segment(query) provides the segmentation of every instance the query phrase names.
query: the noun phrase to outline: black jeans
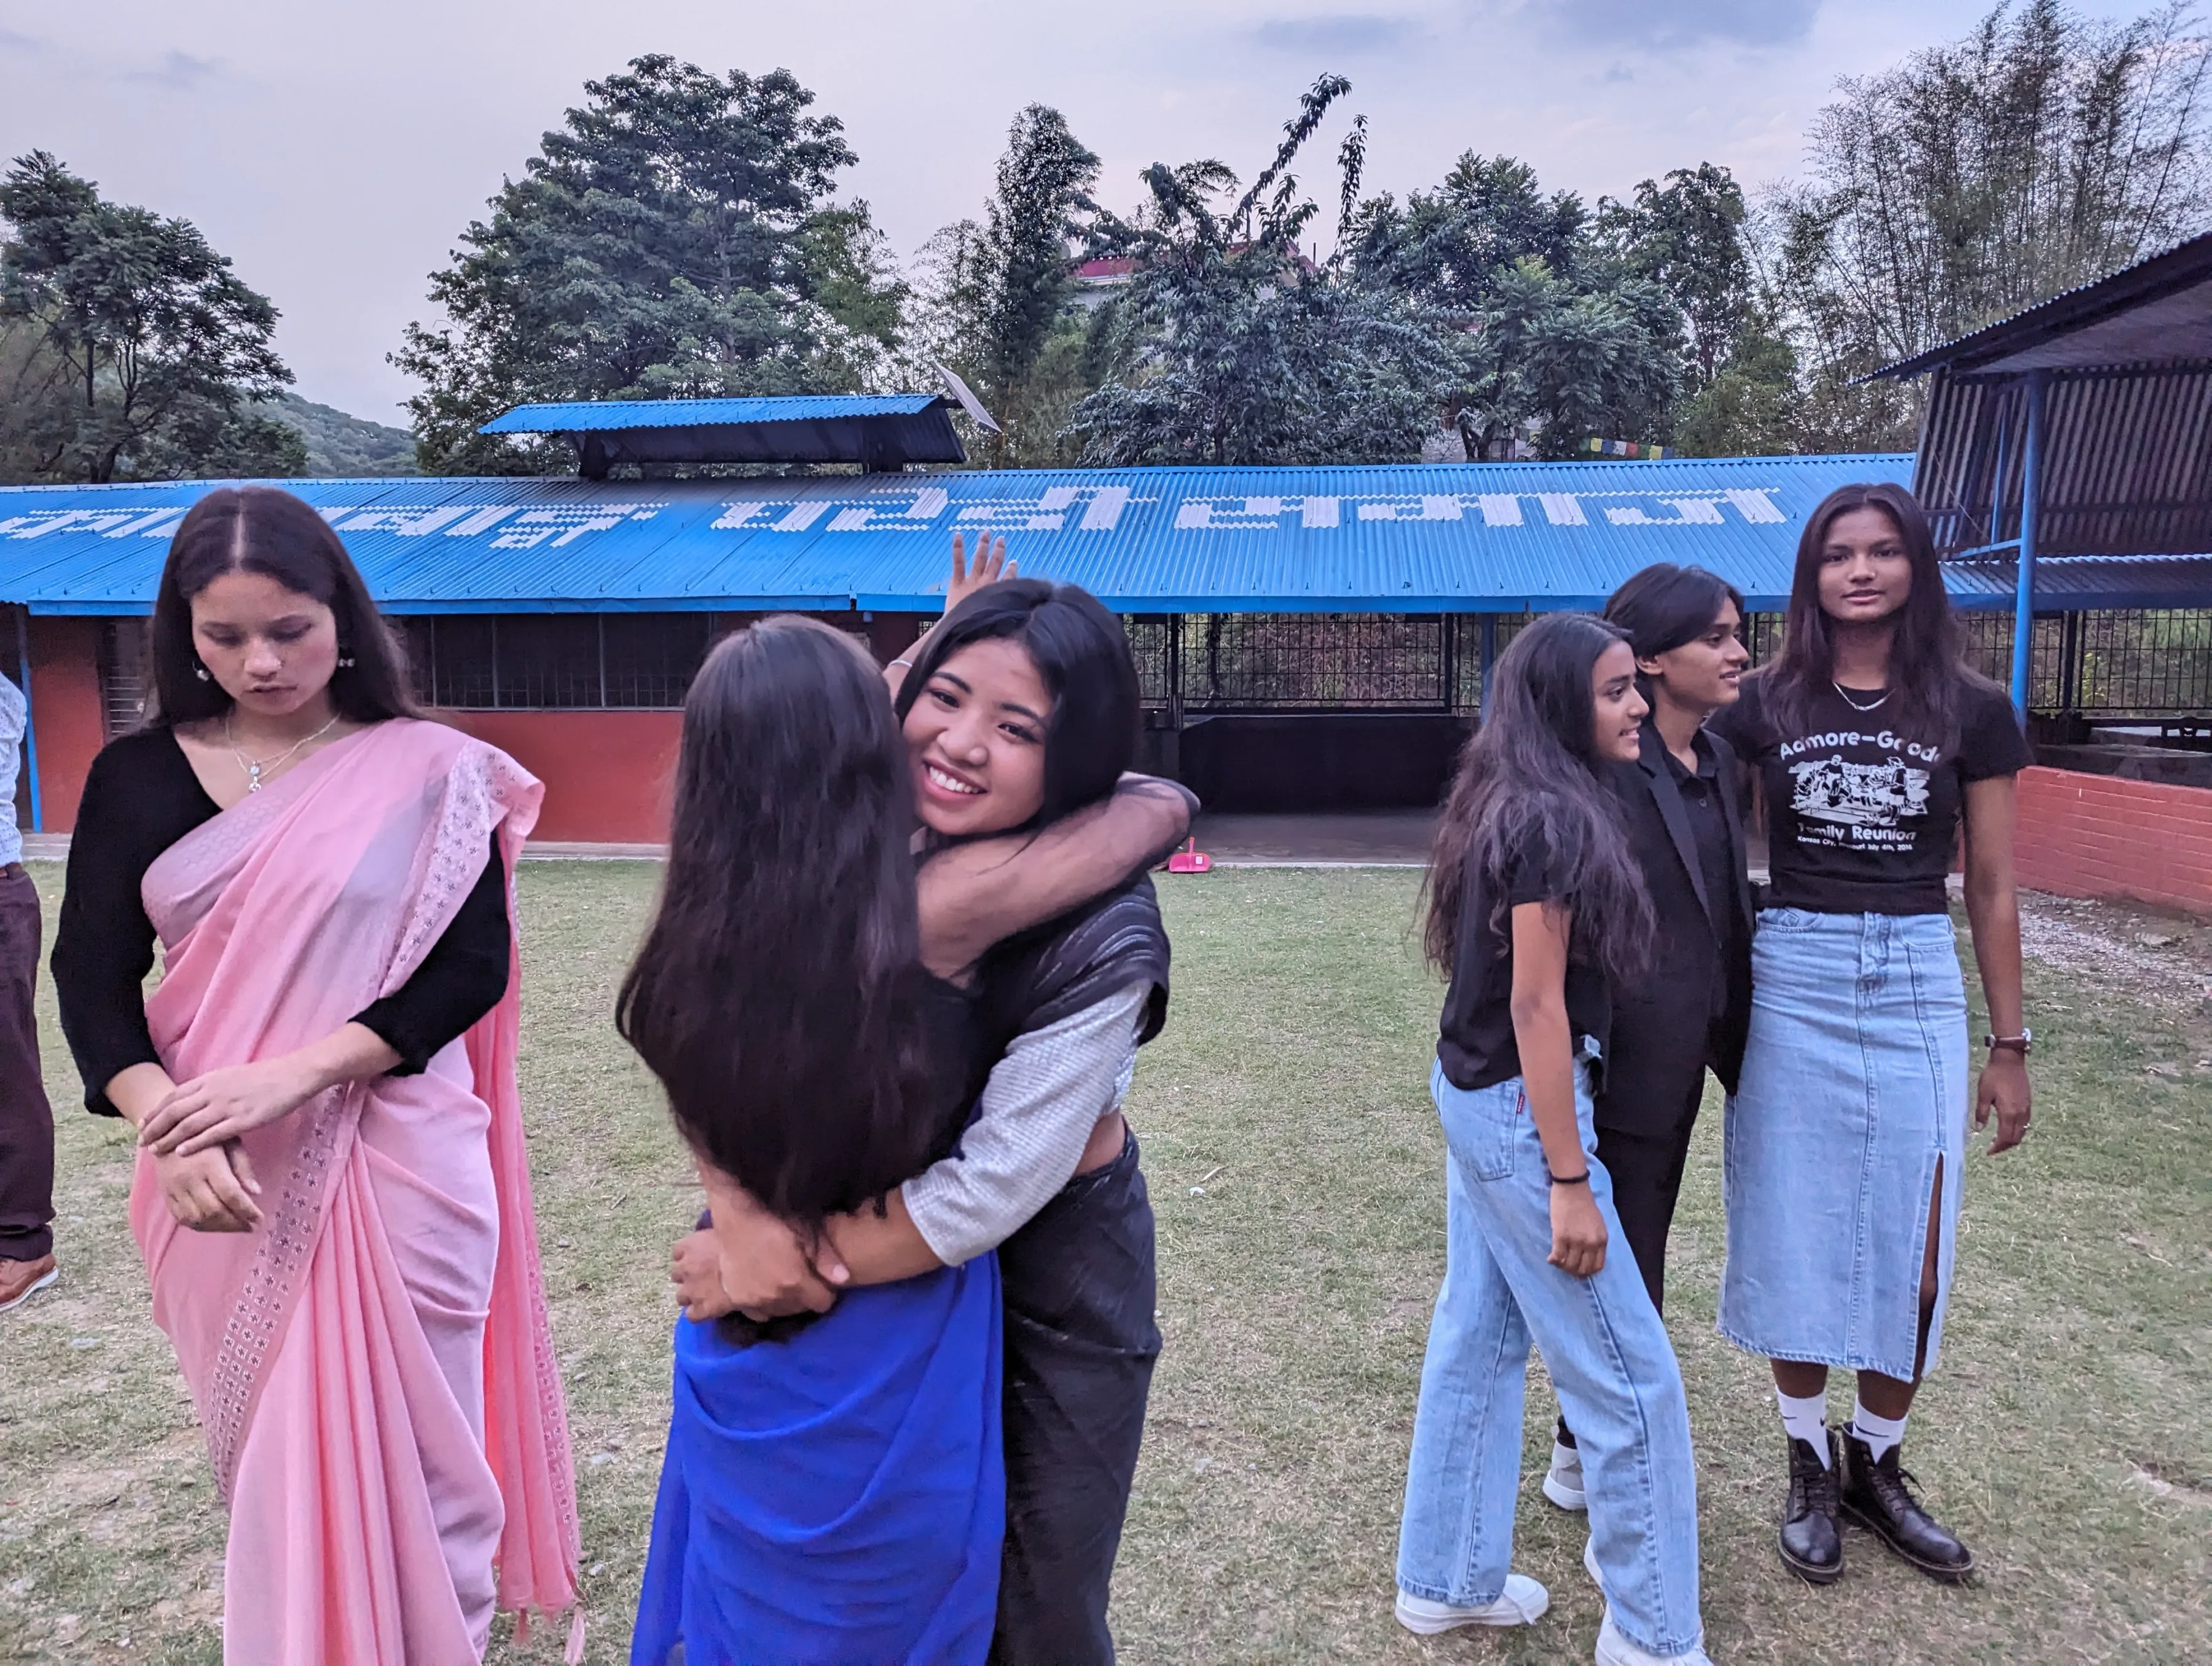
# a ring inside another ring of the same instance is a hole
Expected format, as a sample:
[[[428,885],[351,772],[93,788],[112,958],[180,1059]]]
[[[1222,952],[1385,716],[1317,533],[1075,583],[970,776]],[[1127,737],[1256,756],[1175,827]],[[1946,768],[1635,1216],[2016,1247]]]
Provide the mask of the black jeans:
[[[18,864],[0,868],[0,1260],[31,1261],[51,1253],[55,1146],[54,1119],[42,1079],[33,1001],[42,933],[40,899],[33,884]]]
[[[1138,1458],[1151,1377],[1162,1342],[1156,1323],[1155,1225],[1133,1134],[1113,1164],[1074,1179],[1000,1249],[1004,1299],[1006,1362],[1004,1411],[1008,1514],[996,1627],[989,1659],[998,1666],[1109,1666],[1115,1657],[1107,1614],[1112,1575]]]

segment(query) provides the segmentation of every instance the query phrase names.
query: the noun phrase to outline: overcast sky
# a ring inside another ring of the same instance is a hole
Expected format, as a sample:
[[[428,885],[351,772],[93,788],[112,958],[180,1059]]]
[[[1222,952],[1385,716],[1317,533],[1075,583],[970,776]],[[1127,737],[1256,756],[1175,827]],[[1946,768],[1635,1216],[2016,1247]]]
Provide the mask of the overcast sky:
[[[1317,143],[1306,179],[1326,202],[1329,157],[1351,112],[1370,119],[1370,185],[1399,191],[1435,182],[1463,149],[1511,152],[1534,164],[1546,187],[1617,195],[1672,167],[1718,161],[1751,188],[1796,171],[1805,126],[1841,76],[1877,70],[1916,48],[1960,34],[1987,9],[1983,0],[1111,0],[1087,4],[838,0],[630,0],[622,6],[566,0],[392,0],[343,7],[270,0],[114,0],[70,8],[0,0],[0,155],[48,149],[116,199],[191,218],[283,312],[278,343],[306,395],[364,416],[402,423],[409,382],[385,362],[461,229],[592,79],[647,52],[666,52],[715,70],[789,68],[841,119],[860,158],[845,192],[866,198],[902,255],[981,203],[1012,113],[1031,100],[1056,105],[1104,162],[1101,196],[1127,208],[1144,165],[1216,155],[1250,177],[1304,88],[1325,70],[1347,75],[1354,92]],[[2123,16],[2143,9],[2125,0],[2088,0],[2086,10]]]

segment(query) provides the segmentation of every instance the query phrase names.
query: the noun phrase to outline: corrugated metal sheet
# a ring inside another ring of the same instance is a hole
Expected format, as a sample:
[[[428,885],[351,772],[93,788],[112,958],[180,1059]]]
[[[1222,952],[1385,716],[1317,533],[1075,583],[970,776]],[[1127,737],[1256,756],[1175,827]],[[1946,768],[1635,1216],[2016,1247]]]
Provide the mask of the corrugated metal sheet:
[[[2212,548],[2212,362],[2113,373],[2053,372],[2047,381],[2037,539],[2038,555],[2181,555]],[[1968,550],[2017,536],[2020,529],[2027,391],[2021,384],[1963,379],[1944,372],[1931,390],[1915,477],[1915,490],[1930,514],[1942,550]]]
[[[2040,557],[2035,563],[2035,608],[2040,612],[2138,609],[2194,609],[2212,606],[2212,554],[2185,556],[2103,557]],[[1946,580],[1955,606],[1966,610],[2012,611],[2014,606],[2015,560],[1985,557],[1946,562]]]
[[[1911,458],[1886,456],[1292,469],[946,471],[781,480],[602,483],[549,478],[284,482],[332,520],[383,605],[397,613],[580,610],[933,609],[941,605],[949,532],[1004,534],[1024,572],[1083,585],[1124,612],[1504,611],[1594,607],[1632,572],[1654,561],[1701,563],[1732,580],[1758,609],[1782,605],[1804,518],[1826,492],[1851,480],[1905,481]],[[45,613],[137,613],[148,609],[174,526],[210,482],[148,486],[0,489],[0,597]]]
[[[920,414],[941,400],[940,394],[914,393],[872,396],[812,396],[681,400],[600,401],[535,404],[517,406],[478,429],[483,434],[584,433],[632,429],[749,424]]]
[[[1971,333],[1875,371],[1863,380],[1911,377],[1945,367],[1959,372],[2016,372],[2034,368],[2166,361],[2204,356],[2212,343],[2212,232],[2198,235],[2094,281],[2080,285]]]

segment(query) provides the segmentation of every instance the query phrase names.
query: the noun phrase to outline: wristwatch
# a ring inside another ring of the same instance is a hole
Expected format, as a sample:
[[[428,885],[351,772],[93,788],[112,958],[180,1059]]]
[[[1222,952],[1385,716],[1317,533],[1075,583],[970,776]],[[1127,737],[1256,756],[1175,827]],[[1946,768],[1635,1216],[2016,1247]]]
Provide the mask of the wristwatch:
[[[2024,1026],[2017,1037],[1998,1037],[1992,1034],[1985,1037],[1985,1049],[1991,1050],[2008,1050],[2016,1052],[2025,1057],[2031,1052],[2033,1037],[2031,1030]]]

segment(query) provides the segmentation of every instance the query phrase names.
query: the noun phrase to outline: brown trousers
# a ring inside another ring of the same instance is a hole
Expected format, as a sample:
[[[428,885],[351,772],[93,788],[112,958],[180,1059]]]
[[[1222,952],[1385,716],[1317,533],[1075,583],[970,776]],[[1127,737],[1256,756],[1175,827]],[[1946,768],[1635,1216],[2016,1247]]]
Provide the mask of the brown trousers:
[[[54,1117],[43,1085],[33,1002],[42,934],[40,895],[20,865],[0,869],[0,1260],[34,1260],[51,1252],[55,1148]]]

